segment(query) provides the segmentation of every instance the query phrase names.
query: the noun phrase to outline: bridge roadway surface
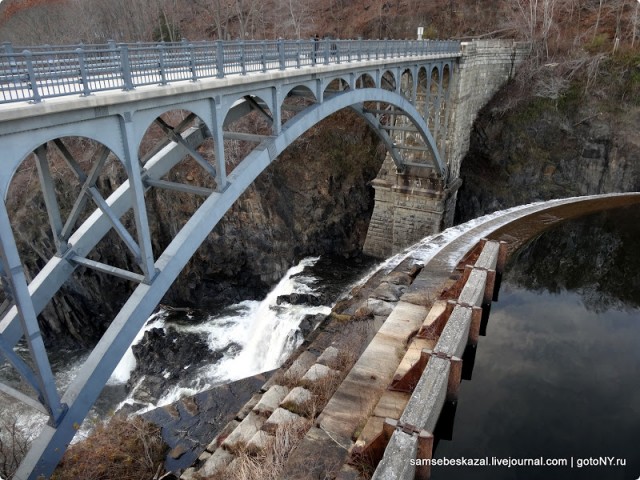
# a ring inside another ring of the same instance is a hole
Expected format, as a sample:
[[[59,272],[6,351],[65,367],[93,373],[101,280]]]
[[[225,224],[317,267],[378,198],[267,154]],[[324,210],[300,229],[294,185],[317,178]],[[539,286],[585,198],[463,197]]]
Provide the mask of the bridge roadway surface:
[[[393,321],[394,313],[390,315],[344,379],[298,447],[290,455],[282,478],[291,479],[308,478],[301,475],[305,472],[312,478],[322,478],[348,459],[349,450],[354,444],[354,435],[365,423],[392,379],[403,355],[381,354],[386,351],[396,352],[407,348],[407,341],[420,326],[429,309],[424,306],[425,298],[437,298],[457,265],[482,237],[507,242],[508,250],[511,254],[540,232],[564,220],[607,209],[640,203],[640,193],[596,195],[555,200],[530,204],[487,215],[429,237],[393,257],[383,264],[382,269],[388,272],[399,266],[406,271],[413,264],[424,264],[424,267],[395,307],[401,312],[405,325]],[[190,479],[204,465],[199,464],[185,473],[184,479]],[[413,479],[413,470],[397,478]],[[408,457],[403,462],[403,469],[409,466]]]

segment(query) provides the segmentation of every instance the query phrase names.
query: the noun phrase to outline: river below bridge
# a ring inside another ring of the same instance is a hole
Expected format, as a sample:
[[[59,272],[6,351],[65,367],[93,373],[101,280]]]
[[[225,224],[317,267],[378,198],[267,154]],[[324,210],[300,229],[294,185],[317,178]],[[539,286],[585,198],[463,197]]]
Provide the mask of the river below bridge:
[[[640,451],[637,446],[640,426],[640,211],[633,206],[603,212],[564,222],[535,237],[511,257],[504,274],[499,301],[493,304],[485,337],[481,337],[477,348],[472,380],[462,382],[451,441],[439,438],[434,457],[440,459],[513,459],[558,459],[569,464],[561,467],[530,467],[434,466],[433,479],[526,479],[531,478],[562,479],[637,479],[640,475]],[[618,463],[618,458],[625,466],[594,466],[595,463]]]

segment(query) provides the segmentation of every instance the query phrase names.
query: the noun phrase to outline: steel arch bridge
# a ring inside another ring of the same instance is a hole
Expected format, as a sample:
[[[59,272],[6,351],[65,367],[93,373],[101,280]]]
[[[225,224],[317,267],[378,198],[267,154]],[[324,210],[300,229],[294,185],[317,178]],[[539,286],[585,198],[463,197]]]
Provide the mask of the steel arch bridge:
[[[444,151],[449,104],[459,50],[453,48],[448,51],[400,51],[386,58],[362,59],[349,50],[350,62],[327,56],[327,63],[301,66],[302,60],[271,73],[267,71],[138,88],[131,90],[50,99],[35,104],[15,103],[0,105],[0,143],[2,150],[0,228],[0,273],[5,299],[0,311],[0,357],[11,364],[30,388],[28,393],[8,384],[0,384],[0,390],[50,417],[14,478],[21,479],[49,476],[128,347],[187,262],[224,215],[254,180],[292,143],[311,128],[338,111],[350,108],[363,118],[379,136],[399,172],[407,168],[423,169],[442,182],[447,183],[448,169]],[[79,266],[125,279],[137,285],[67,389],[60,395],[50,365],[37,317]],[[31,282],[27,280],[6,203],[21,166],[28,160],[35,163],[55,251]],[[152,189],[165,189],[200,196],[205,200],[164,250],[154,255],[145,194]],[[134,260],[135,269],[120,268],[91,258],[96,246],[111,231],[115,232]],[[70,209],[60,207],[54,171],[54,153],[73,175],[80,191]],[[208,187],[168,180],[167,175],[182,163],[188,157],[210,178]],[[127,179],[107,196],[98,186],[109,161],[120,167]],[[255,146],[238,164],[230,165],[224,143],[231,141]],[[91,139],[97,146],[94,159],[82,158],[70,145],[69,138]],[[163,138],[141,155],[141,148],[152,126],[163,133]],[[29,351],[27,360],[14,349],[23,340]],[[247,128],[258,120],[265,125],[259,133]],[[181,111],[180,121],[170,122],[166,114]],[[124,215],[133,216],[133,227],[125,227]],[[96,209],[84,216],[91,201]]]

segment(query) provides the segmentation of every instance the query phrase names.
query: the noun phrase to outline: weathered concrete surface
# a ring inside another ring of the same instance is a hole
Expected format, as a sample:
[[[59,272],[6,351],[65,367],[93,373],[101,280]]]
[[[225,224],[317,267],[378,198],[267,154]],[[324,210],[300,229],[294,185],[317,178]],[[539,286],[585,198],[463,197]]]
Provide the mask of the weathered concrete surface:
[[[439,358],[435,357],[431,357],[424,372],[415,389],[410,400],[405,409],[400,419],[402,423],[409,424],[429,432],[433,432],[446,398],[447,388],[450,366],[449,360]]]
[[[475,306],[481,306],[483,302],[487,280],[487,271],[483,270],[474,269],[464,286],[458,299],[459,303]]]
[[[228,450],[233,451],[237,450],[245,446],[263,425],[266,420],[264,417],[257,414],[252,411],[247,416],[229,435],[222,444],[222,447]]]
[[[439,353],[443,353],[451,357],[454,356],[461,358],[468,342],[469,334],[469,330],[471,325],[472,315],[472,309],[459,306],[456,306],[442,332],[434,350]]]
[[[497,242],[490,241],[485,244],[478,258],[475,263],[474,267],[490,270],[496,270],[497,265],[500,246],[501,245]]]
[[[383,458],[373,476],[371,480],[414,480],[415,472],[415,465],[411,465],[410,459],[415,459],[418,451],[418,437],[396,430],[391,437]]]
[[[330,474],[338,471],[342,465],[347,454],[347,448],[339,444],[325,432],[321,428],[312,427],[298,446],[289,457],[280,480],[307,480],[310,478],[327,478]]]
[[[261,415],[268,416],[277,409],[282,401],[289,392],[289,388],[279,385],[273,385],[268,391],[264,393],[260,400],[253,409],[254,412]]]
[[[166,457],[165,468],[170,471],[180,471],[193,464],[213,438],[217,436],[229,422],[233,420],[238,411],[262,385],[271,373],[267,373],[217,387],[189,398],[188,402],[177,402],[173,408],[158,408],[143,415],[144,418],[161,427],[163,438],[171,450],[179,446],[185,452],[178,458]]]
[[[209,457],[201,468],[197,471],[198,475],[202,477],[206,477],[211,476],[218,472],[229,464],[234,460],[235,456],[227,451],[221,448],[219,448]]]
[[[383,392],[389,384],[398,365],[403,356],[408,340],[419,328],[427,314],[427,307],[400,301],[392,313],[387,319],[333,396],[317,420],[317,424],[343,445],[351,445],[352,435],[372,411]]]

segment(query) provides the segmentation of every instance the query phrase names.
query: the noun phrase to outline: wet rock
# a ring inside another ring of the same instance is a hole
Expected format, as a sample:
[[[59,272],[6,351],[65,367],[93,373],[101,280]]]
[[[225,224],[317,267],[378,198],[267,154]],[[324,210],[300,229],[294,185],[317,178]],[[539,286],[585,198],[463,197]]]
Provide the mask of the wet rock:
[[[402,272],[392,272],[384,278],[386,279],[383,280],[391,284],[398,285],[402,285],[407,286],[411,284],[413,280],[412,276],[410,274]]]
[[[299,305],[320,306],[324,305],[328,303],[327,299],[320,295],[304,293],[290,293],[292,294],[278,296],[276,301],[278,305],[284,303],[288,303],[292,305]]]
[[[206,340],[194,333],[178,332],[173,326],[166,329],[154,328],[146,331],[141,341],[131,348],[136,359],[136,366],[127,384],[129,389],[135,388],[133,395],[135,400],[142,403],[155,403],[170,387],[175,385],[193,369],[208,364],[214,363],[223,357],[225,350],[215,351],[210,350]]]
[[[406,286],[398,285],[393,284],[388,282],[382,282],[374,291],[371,295],[371,297],[384,301],[397,302],[400,298],[406,289]]]
[[[320,314],[313,315],[309,314],[310,315],[305,315],[299,325],[299,329],[303,337],[305,338],[315,329],[318,324],[324,320],[325,316],[326,315]]]
[[[374,316],[386,316],[390,315],[393,310],[396,304],[382,300],[371,298],[366,301],[363,306],[369,309]]]

